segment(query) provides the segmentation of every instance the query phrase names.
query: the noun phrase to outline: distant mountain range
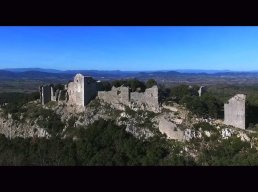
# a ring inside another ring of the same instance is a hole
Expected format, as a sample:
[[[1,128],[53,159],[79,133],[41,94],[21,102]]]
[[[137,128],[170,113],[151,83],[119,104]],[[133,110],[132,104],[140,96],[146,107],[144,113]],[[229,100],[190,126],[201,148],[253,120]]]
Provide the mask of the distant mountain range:
[[[1,69],[1,70],[13,72],[20,72],[35,71],[41,72],[54,73],[59,73],[63,72],[61,70],[51,69],[34,68],[7,68],[5,69]]]
[[[34,80],[51,79],[57,79],[55,78],[66,80],[72,80],[76,73],[80,73],[86,76],[91,76],[97,79],[101,79],[105,80],[127,78],[133,78],[146,79],[150,78],[165,79],[176,77],[191,77],[195,76],[210,77],[224,77],[237,76],[254,77],[252,76],[258,77],[258,71],[246,72],[241,72],[225,70],[184,70],[164,71],[166,70],[160,71],[125,71],[115,70],[111,71],[99,70],[65,70],[65,71],[53,69],[29,68],[15,68],[11,69],[4,69],[0,70],[0,79],[30,79]]]
[[[4,69],[0,69],[1,71],[20,72],[34,71],[50,73],[65,73],[69,74],[80,73],[92,73],[113,74],[117,74],[121,73],[125,74],[146,73],[150,73],[165,72],[163,73],[172,72],[186,73],[201,74],[199,73],[206,74],[227,73],[258,73],[258,71],[242,71],[222,70],[213,70],[193,69],[184,69],[170,70],[166,70],[146,71],[131,71],[111,70],[60,70],[54,69],[34,68],[6,68]]]

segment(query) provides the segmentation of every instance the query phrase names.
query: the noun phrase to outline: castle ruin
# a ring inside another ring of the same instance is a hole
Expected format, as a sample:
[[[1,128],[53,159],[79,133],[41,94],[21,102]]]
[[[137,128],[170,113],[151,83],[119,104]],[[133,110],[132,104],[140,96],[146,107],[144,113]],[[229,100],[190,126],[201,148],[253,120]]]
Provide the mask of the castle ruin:
[[[146,91],[142,93],[138,92],[132,92],[130,98],[133,106],[134,105],[139,106],[143,106],[144,104],[144,108],[148,110],[157,112],[159,111],[158,94],[158,88],[155,84],[154,86],[145,90]]]
[[[68,85],[65,85],[64,90],[59,89],[55,90],[53,85],[50,85],[40,86],[40,100],[43,106],[44,105],[51,101],[55,101],[60,102],[58,101],[63,101],[67,102],[67,104],[71,105],[82,106],[86,106],[97,94],[97,84],[95,80],[91,77],[84,76],[81,74],[76,74],[75,78],[74,76],[74,81],[68,83]]]
[[[67,94],[68,92],[68,104],[74,105],[85,106],[97,95],[97,89],[96,82],[92,77],[84,76],[81,74],[76,74],[76,75],[73,82],[68,83]]]
[[[238,94],[228,100],[228,103],[225,103],[224,106],[224,124],[229,125],[231,125],[238,128],[245,129],[246,125],[245,120],[245,113],[246,113],[245,109],[246,95],[242,94]]]
[[[160,108],[159,109],[158,96],[158,88],[156,85],[151,88],[146,89],[144,93],[138,92],[130,92],[129,87],[122,87],[124,86],[118,87],[112,87],[111,91],[99,91],[98,94],[98,98],[102,100],[107,103],[111,104],[115,107],[119,109],[124,109],[124,106],[128,106],[133,108],[138,107],[142,109],[151,110],[149,111],[159,112]]]
[[[98,98],[102,100],[107,103],[111,104],[115,107],[119,109],[124,109],[124,106],[122,105],[129,106],[130,100],[130,92],[128,87],[120,86],[122,87],[117,87],[117,88],[113,86],[111,90],[112,91],[98,91]]]
[[[68,83],[63,90],[57,89],[56,91],[53,85],[40,86],[40,100],[43,105],[50,101],[65,101],[68,105],[75,106],[84,107],[93,99],[97,96],[100,99],[118,109],[124,110],[126,106],[133,108],[138,108],[155,112],[159,112],[160,110],[158,99],[158,87],[155,85],[152,87],[145,90],[145,92],[130,92],[130,88],[122,86],[120,87],[114,87],[114,85],[110,91],[99,91],[100,87],[100,81],[95,81],[92,77],[84,76],[81,74],[76,74],[73,81]]]
[[[199,97],[201,97],[206,90],[205,86],[201,86],[198,91]]]

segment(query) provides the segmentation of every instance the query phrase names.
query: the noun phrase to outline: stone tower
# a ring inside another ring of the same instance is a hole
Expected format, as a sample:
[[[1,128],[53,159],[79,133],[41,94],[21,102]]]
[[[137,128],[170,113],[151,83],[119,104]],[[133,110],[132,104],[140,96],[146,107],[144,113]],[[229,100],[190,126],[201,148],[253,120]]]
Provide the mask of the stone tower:
[[[84,76],[81,74],[76,74],[75,78],[74,76],[74,81],[69,83],[67,88],[68,98],[68,103],[72,105],[85,106],[97,95],[97,90],[96,81],[91,77]]]
[[[224,124],[229,125],[231,125],[238,128],[245,129],[245,111],[246,95],[242,94],[238,94],[228,100],[228,103],[224,104]]]

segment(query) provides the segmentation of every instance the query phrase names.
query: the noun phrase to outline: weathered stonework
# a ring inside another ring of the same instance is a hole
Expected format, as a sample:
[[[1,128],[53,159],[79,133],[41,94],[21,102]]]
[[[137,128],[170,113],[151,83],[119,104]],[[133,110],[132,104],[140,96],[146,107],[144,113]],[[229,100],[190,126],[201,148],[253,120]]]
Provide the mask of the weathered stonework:
[[[143,93],[139,92],[130,92],[128,87],[122,87],[124,86],[118,87],[112,87],[111,91],[98,91],[98,97],[105,102],[111,104],[115,107],[119,109],[124,109],[124,106],[128,106],[132,108],[138,108],[147,110],[155,112],[159,112],[160,110],[159,104],[158,101],[158,88],[156,85],[151,88],[147,89]]]
[[[245,129],[245,109],[246,95],[242,94],[238,94],[236,95],[230,99],[229,99],[228,103],[224,104],[224,124],[229,125],[231,125],[238,128]]]
[[[155,112],[160,112],[160,109],[158,99],[158,88],[156,85],[152,87],[145,90],[145,92],[130,92],[129,87],[112,87],[111,91],[101,91],[101,82],[99,81],[96,82],[93,78],[85,76],[81,74],[75,74],[74,81],[70,82],[65,86],[65,90],[54,90],[54,87],[51,85],[41,86],[40,88],[41,102],[43,105],[50,101],[58,101],[66,102],[68,105],[80,107],[84,107],[93,99],[98,95],[99,99],[100,99],[118,109],[124,110],[126,106],[130,107],[134,109],[138,109],[147,110]]]
[[[129,106],[130,102],[130,94],[129,89],[130,88],[121,86],[122,87],[117,87],[117,88],[113,86],[111,90],[112,91],[98,91],[98,98],[102,100],[107,103],[111,104],[116,108],[120,109],[124,109],[124,105],[127,106]]]
[[[41,86],[39,87],[40,95],[40,101],[42,105],[44,105],[50,101],[52,100],[52,95],[51,97],[52,93],[52,87],[49,85],[44,85],[46,86]]]
[[[68,96],[68,104],[72,105],[85,106],[97,95],[97,91],[96,82],[93,78],[84,76],[82,74],[78,74],[74,77],[74,81],[69,83],[68,86],[67,90]]]
[[[130,96],[130,99],[133,107],[136,103],[136,106],[140,106],[143,109],[149,110],[151,111],[158,112],[160,111],[158,99],[158,88],[156,85],[152,87],[145,90],[146,91],[142,93],[138,92],[132,92]]]
[[[51,101],[56,101],[57,99],[57,92],[54,91],[54,87],[52,85],[51,87]]]
[[[49,102],[50,101],[56,101],[62,103],[66,103],[69,105],[77,106],[81,108],[85,107],[90,101],[96,97],[97,93],[97,84],[95,80],[91,77],[84,76],[81,74],[77,74],[74,78],[74,82],[69,82],[68,85],[64,85],[64,90],[58,90],[60,89],[55,90],[53,85],[50,85],[40,86],[40,100],[43,105]]]
[[[205,91],[206,91],[204,86],[201,86],[198,91],[199,96],[200,98]]]

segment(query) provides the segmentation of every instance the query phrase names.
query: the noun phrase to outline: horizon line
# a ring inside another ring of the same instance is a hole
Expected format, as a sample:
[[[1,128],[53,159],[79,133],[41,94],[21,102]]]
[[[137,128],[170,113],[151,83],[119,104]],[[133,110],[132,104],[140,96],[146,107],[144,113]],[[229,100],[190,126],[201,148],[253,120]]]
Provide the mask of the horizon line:
[[[239,72],[247,72],[258,71],[258,69],[252,70],[240,70],[220,69],[190,69],[192,68],[184,69],[166,69],[148,70],[128,70],[114,69],[110,70],[106,69],[72,69],[61,69],[49,68],[31,67],[24,67],[26,68],[20,67],[17,68],[15,67],[11,68],[0,68],[0,70],[5,70],[22,69],[35,69],[48,70],[65,71],[78,71],[82,70],[89,71],[116,71],[137,72],[141,72],[146,71],[150,72],[163,71],[185,71],[189,70],[194,71],[222,71]]]

